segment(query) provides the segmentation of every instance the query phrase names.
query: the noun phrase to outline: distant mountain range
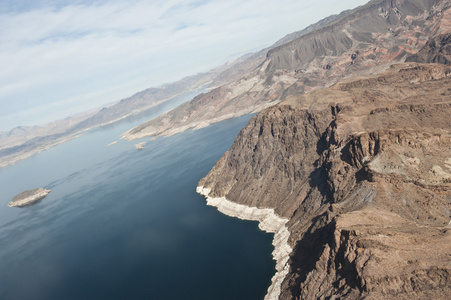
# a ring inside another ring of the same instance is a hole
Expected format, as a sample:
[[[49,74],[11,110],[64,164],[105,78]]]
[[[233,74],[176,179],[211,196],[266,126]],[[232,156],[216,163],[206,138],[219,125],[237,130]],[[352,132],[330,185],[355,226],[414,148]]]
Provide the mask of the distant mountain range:
[[[241,61],[235,60],[207,72],[186,77],[176,82],[165,84],[159,87],[151,88],[145,90],[137,93],[129,98],[123,99],[115,104],[110,106],[69,117],[62,120],[55,121],[43,126],[18,126],[6,132],[0,132],[0,167],[8,165],[48,148],[76,137],[81,133],[89,129],[109,124],[133,116],[143,113],[151,109],[157,105],[169,100],[178,95],[212,84],[213,80],[225,71]],[[224,81],[226,76],[222,76]]]
[[[341,79],[353,76],[369,74],[383,71],[393,63],[402,62],[410,55],[418,52],[432,36],[449,31],[449,1],[417,0],[402,1],[374,0],[360,7],[326,19],[299,32],[287,36],[270,48],[254,54],[223,73],[236,80],[220,86],[210,92],[199,96],[185,104],[124,133],[122,138],[135,139],[150,136],[171,135],[189,129],[197,129],[228,118],[259,111],[292,96],[329,86]]]
[[[186,77],[178,81],[142,91],[113,105],[56,121],[43,126],[19,126],[8,131],[0,132],[0,167],[8,165],[48,148],[76,137],[82,132],[90,129],[108,124],[145,112],[162,103],[178,95],[204,86],[212,88],[221,86],[235,81],[247,73],[253,70],[264,61],[268,50],[318,28],[327,23],[337,19],[341,15],[333,15],[310,26],[305,29],[286,36],[272,46],[255,53],[251,53],[230,61],[207,72]]]

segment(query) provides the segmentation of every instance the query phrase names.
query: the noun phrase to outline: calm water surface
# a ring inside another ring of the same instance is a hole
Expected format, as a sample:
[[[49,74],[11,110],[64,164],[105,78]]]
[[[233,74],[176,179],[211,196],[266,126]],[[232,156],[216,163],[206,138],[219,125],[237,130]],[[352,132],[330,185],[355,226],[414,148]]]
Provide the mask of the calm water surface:
[[[153,116],[195,96],[197,91],[179,97],[142,116],[89,132],[82,137],[57,146],[0,170],[0,299],[250,299],[262,299],[273,275],[275,265],[271,258],[271,235],[259,231],[256,222],[243,221],[222,215],[214,208],[206,206],[204,198],[195,193],[197,183],[231,145],[238,132],[249,120],[249,116],[228,120],[197,131],[190,131],[168,138],[158,138],[147,143],[141,152],[134,149],[134,142],[120,141],[115,145],[107,147],[121,133]],[[23,208],[9,208],[7,204],[13,196],[24,190],[42,187],[53,190],[48,197],[35,205]]]

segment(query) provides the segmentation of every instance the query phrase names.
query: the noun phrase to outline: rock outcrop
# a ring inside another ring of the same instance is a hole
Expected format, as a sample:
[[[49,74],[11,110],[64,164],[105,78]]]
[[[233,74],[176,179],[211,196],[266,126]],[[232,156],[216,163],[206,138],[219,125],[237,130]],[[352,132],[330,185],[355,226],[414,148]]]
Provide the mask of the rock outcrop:
[[[451,33],[447,33],[436,36],[429,40],[423,48],[416,54],[412,55],[406,59],[406,62],[415,62],[424,63],[428,62],[433,63],[438,63],[447,65],[451,65]]]
[[[28,190],[21,193],[15,196],[8,204],[9,207],[22,207],[26,206],[31,205],[45,198],[51,191],[52,190],[42,189],[44,188],[40,188],[38,189]]]
[[[448,299],[451,295],[451,121],[451,66],[434,64],[405,63],[392,66],[384,73],[341,81],[328,88],[292,97],[256,115],[240,133],[234,143],[199,185],[209,190],[209,197],[226,199],[237,204],[264,209],[272,209],[280,218],[289,219],[286,225],[290,233],[288,241],[293,250],[290,256],[288,273],[281,286],[280,299]]]

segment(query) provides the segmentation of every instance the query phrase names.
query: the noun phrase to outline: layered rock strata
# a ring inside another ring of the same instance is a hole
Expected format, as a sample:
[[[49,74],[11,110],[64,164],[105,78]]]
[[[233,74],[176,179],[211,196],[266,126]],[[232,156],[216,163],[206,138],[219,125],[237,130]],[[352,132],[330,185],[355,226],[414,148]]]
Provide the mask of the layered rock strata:
[[[9,207],[22,207],[26,206],[31,205],[45,198],[51,191],[52,190],[42,189],[44,188],[40,188],[38,189],[28,190],[21,193],[15,196],[8,204]]]
[[[290,220],[285,224],[290,233],[288,242],[292,250],[289,261],[289,271],[282,284],[279,299],[449,299],[451,293],[451,150],[451,67],[434,64],[405,63],[393,66],[384,73],[342,81],[329,88],[289,98],[279,104],[256,115],[240,133],[232,146],[199,183],[211,198],[222,198],[241,205],[263,209],[272,209],[278,217]]]

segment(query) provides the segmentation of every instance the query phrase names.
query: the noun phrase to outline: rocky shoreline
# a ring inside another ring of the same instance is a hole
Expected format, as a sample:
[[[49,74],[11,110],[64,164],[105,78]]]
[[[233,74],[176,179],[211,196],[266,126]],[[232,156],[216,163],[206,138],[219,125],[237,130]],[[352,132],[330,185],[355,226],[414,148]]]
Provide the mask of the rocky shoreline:
[[[272,278],[272,282],[264,299],[267,300],[279,299],[281,291],[281,285],[289,271],[289,266],[288,262],[292,249],[288,243],[288,239],[290,234],[285,224],[290,220],[278,217],[273,209],[252,207],[235,203],[228,200],[224,197],[218,198],[213,198],[208,196],[211,190],[202,186],[198,186],[196,192],[206,197],[207,205],[215,207],[222,213],[228,216],[235,217],[244,220],[259,221],[258,227],[263,231],[274,234],[273,242],[274,250],[272,253],[273,258],[276,262],[276,273]]]

